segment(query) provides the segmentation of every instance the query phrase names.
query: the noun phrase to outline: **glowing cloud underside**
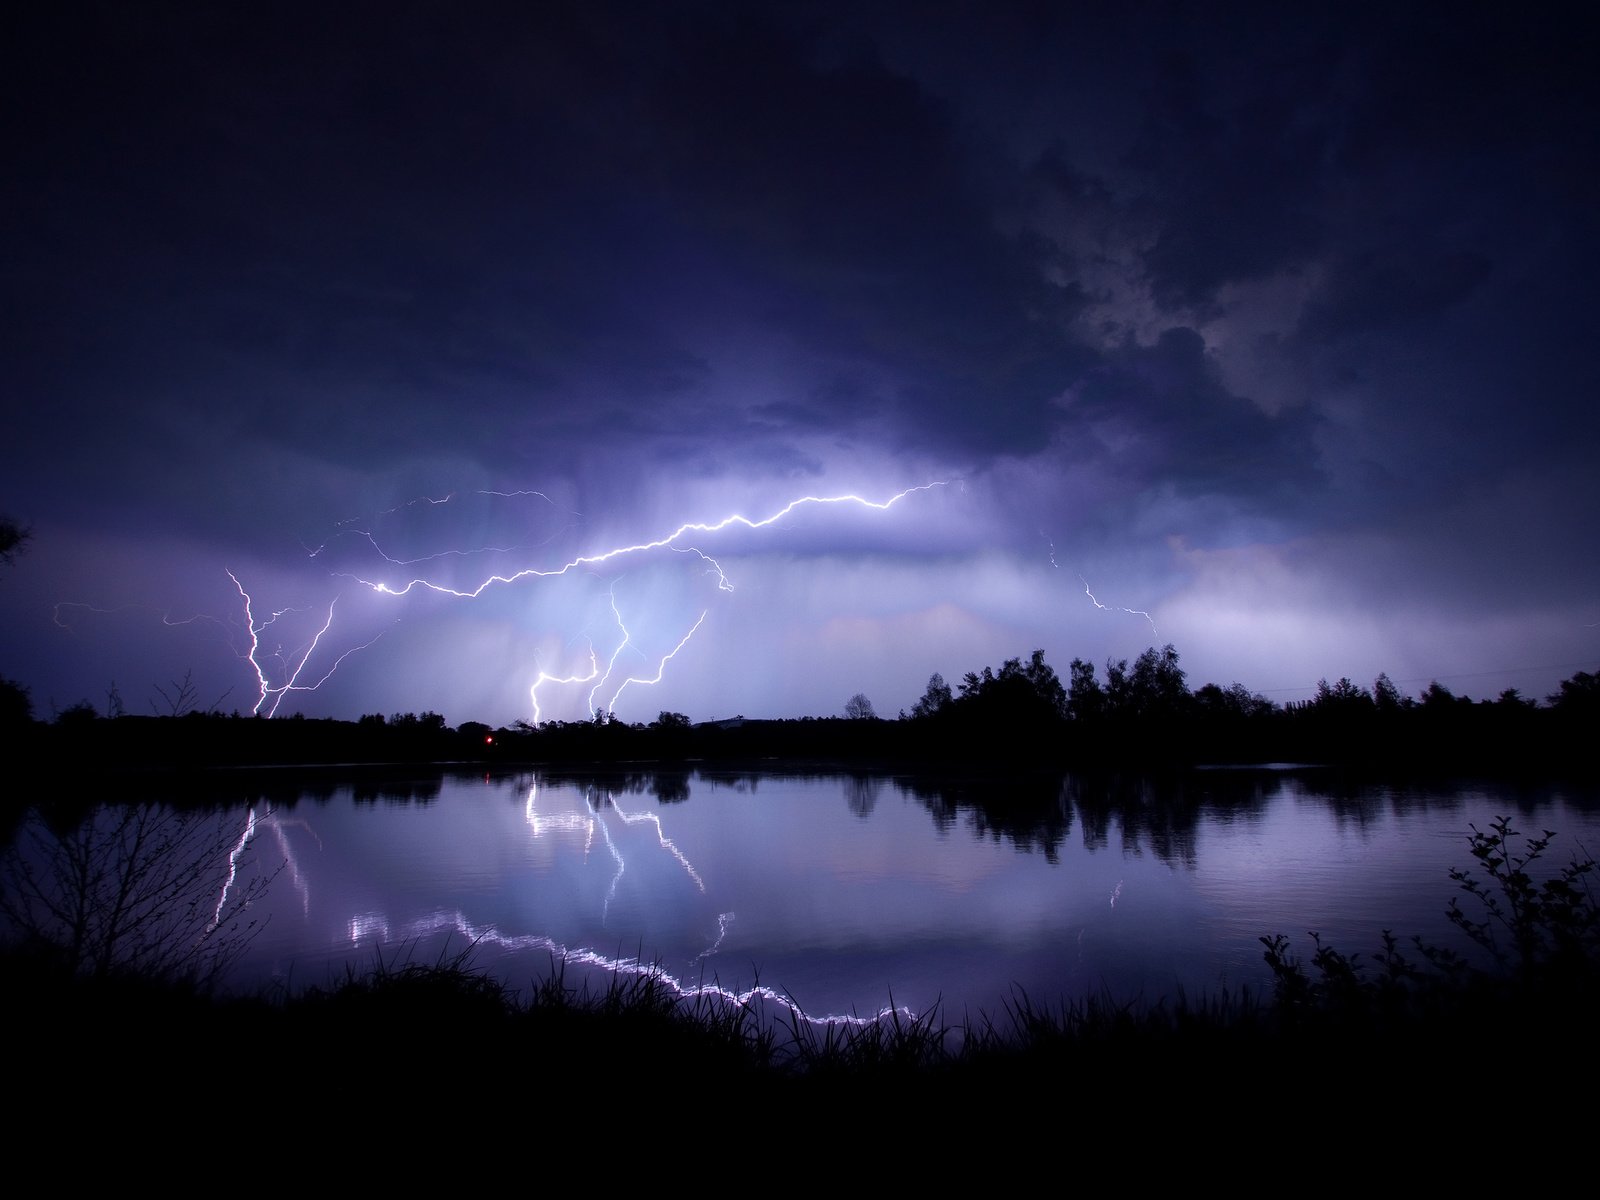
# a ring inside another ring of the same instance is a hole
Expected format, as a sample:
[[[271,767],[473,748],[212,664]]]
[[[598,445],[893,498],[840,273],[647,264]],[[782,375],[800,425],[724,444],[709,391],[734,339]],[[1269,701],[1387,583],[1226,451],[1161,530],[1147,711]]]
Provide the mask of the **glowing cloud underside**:
[[[663,550],[693,557],[714,579],[717,591],[731,593],[735,587],[723,565],[693,541],[733,529],[766,530],[802,508],[840,506],[885,512],[914,494],[945,486],[944,480],[908,488],[880,501],[853,494],[798,497],[762,518],[733,513],[713,521],[686,521],[661,536],[575,556],[551,566],[529,566],[515,571],[490,573],[470,586],[458,586],[419,574],[398,583],[345,571],[334,574],[381,596],[397,599],[424,592],[464,601],[477,600],[491,589],[618,566],[625,560]],[[329,662],[325,648],[335,624],[338,596],[329,602],[314,631],[293,648],[267,647],[264,635],[289,614],[309,610],[285,608],[259,618],[256,601],[231,569],[227,573],[242,600],[244,648],[238,652],[254,673],[258,697],[252,712],[275,715],[289,693],[315,691],[328,681],[350,656],[373,645],[382,632],[343,650]],[[703,628],[711,612],[704,607],[667,652],[650,657],[638,648],[620,609],[614,583],[607,596],[615,628],[604,657],[588,637],[587,667],[563,674],[536,667],[529,692],[534,723],[543,719],[539,692],[546,687],[589,685],[586,711],[610,713],[629,686],[652,686],[662,681],[669,664]],[[518,547],[486,546],[405,557],[385,551],[372,528],[358,528],[349,520],[340,531],[365,541],[389,567],[408,567],[449,558],[458,563],[474,555],[509,553]],[[651,664],[647,669],[628,671],[619,665],[625,651],[638,654]],[[389,512],[423,505],[433,507],[449,504],[455,496],[423,498]],[[542,492],[525,491],[512,493],[486,492],[482,495],[505,498],[533,496],[549,500]],[[318,559],[329,549],[326,543],[308,552]]]

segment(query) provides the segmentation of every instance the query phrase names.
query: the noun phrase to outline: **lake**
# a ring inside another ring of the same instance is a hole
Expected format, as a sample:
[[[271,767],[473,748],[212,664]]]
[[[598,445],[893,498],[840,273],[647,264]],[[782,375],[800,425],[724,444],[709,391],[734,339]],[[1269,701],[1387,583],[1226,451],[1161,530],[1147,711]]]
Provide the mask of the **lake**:
[[[1260,937],[1282,932],[1308,960],[1311,929],[1346,953],[1378,950],[1382,930],[1462,947],[1446,915],[1453,867],[1473,867],[1467,836],[1503,815],[1522,833],[1558,832],[1548,857],[1552,869],[1600,846],[1596,789],[1552,785],[1351,783],[1319,770],[1202,770],[1160,783],[1135,777],[952,780],[876,774],[699,771],[459,774],[236,792],[217,820],[253,835],[233,856],[227,888],[234,894],[276,870],[251,915],[266,921],[228,977],[233,989],[327,985],[378,964],[444,961],[470,948],[471,963],[524,990],[564,961],[568,983],[603,988],[612,971],[659,970],[686,993],[705,988],[794,1007],[813,1020],[873,1016],[892,1005],[918,1013],[938,1004],[947,1023],[1001,1013],[1019,994],[1046,1006],[1091,996],[1148,1003],[1261,989],[1269,983]]]

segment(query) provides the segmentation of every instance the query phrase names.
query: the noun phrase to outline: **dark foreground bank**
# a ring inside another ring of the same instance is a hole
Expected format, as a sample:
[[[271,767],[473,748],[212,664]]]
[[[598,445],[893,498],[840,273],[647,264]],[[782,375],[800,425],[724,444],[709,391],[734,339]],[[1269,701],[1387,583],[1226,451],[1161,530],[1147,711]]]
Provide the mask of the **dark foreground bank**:
[[[1432,946],[1391,938],[1363,953],[1268,933],[1261,940],[1274,985],[1257,995],[1181,997],[1146,1006],[1108,997],[1046,1003],[1017,993],[1000,1013],[926,1013],[867,1024],[818,1027],[797,1019],[775,1021],[709,996],[685,999],[648,971],[595,992],[568,986],[558,962],[547,979],[518,989],[474,969],[470,957],[439,963],[381,962],[333,987],[239,997],[173,978],[86,967],[53,942],[12,939],[0,954],[7,1003],[12,1147],[88,1177],[214,1185],[280,1160],[348,1187],[400,1183],[456,1188],[516,1166],[527,1180],[665,1186],[675,1177],[746,1188],[779,1177],[811,1186],[941,1184],[954,1171],[975,1182],[1080,1176],[1182,1182],[1202,1170],[1291,1187],[1307,1170],[1354,1186],[1375,1171],[1416,1182],[1516,1180],[1553,1162],[1588,1179],[1600,1040],[1600,913],[1592,859],[1545,871],[1547,836],[1524,838],[1502,820],[1473,836],[1451,914],[1483,953],[1471,962]]]

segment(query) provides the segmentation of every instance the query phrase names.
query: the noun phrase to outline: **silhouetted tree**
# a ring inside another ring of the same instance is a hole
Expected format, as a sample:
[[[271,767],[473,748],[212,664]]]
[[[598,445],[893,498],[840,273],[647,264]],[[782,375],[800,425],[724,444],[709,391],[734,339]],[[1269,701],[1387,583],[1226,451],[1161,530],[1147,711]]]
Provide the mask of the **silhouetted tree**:
[[[1263,717],[1271,713],[1275,707],[1272,701],[1261,695],[1251,693],[1243,683],[1235,682],[1224,688],[1213,683],[1206,684],[1194,693],[1194,704],[1197,712],[1203,717],[1224,718],[1231,720],[1244,720]]]
[[[1410,697],[1403,697],[1386,673],[1380,673],[1375,680],[1373,690],[1373,699],[1376,706],[1381,712],[1390,713],[1410,705]]]
[[[1128,661],[1124,659],[1114,662],[1108,658],[1106,665],[1106,682],[1104,687],[1105,707],[1109,714],[1120,716],[1130,714],[1132,707]]]
[[[1095,668],[1092,664],[1080,658],[1074,658],[1069,666],[1069,682],[1067,694],[1067,710],[1069,717],[1076,721],[1085,722],[1094,721],[1103,715],[1106,703],[1106,697],[1095,676]]]
[[[953,701],[953,691],[940,673],[936,672],[930,676],[924,695],[913,705],[910,716],[915,719],[929,718],[938,715]]]
[[[1067,712],[1067,692],[1053,668],[1045,661],[1043,651],[1035,648],[1027,665],[1022,668],[1022,673],[1036,694],[1053,712],[1058,717],[1064,717]]]
[[[193,679],[192,669],[187,671],[182,679],[170,681],[170,688],[154,684],[154,689],[161,701],[159,705],[154,698],[150,702],[152,710],[158,716],[180,717],[197,710],[198,688]],[[205,711],[215,713],[229,692],[225,693]]]
[[[876,715],[873,705],[866,695],[859,692],[850,697],[844,707],[844,714],[847,719],[858,720],[875,719]]]
[[[0,728],[8,728],[29,723],[32,719],[32,702],[28,688],[14,681],[0,677]]]
[[[1315,707],[1329,712],[1352,713],[1372,708],[1375,704],[1372,695],[1346,677],[1341,677],[1336,684],[1330,685],[1326,679],[1319,680],[1316,695],[1312,703]]]
[[[1186,674],[1178,667],[1179,656],[1174,646],[1169,643],[1161,649],[1149,648],[1140,655],[1127,679],[1127,702],[1133,715],[1143,718],[1156,718],[1168,720],[1182,716],[1189,706],[1190,696],[1185,685]]]
[[[1470,697],[1458,697],[1447,687],[1433,680],[1421,694],[1421,705],[1424,710],[1435,713],[1451,709],[1463,705],[1471,705]]]
[[[998,673],[985,666],[981,674],[968,672],[959,686],[959,694],[952,702],[954,714],[970,725],[992,729],[1004,728],[1020,732],[1040,733],[1066,719],[1068,694],[1054,670],[1045,662],[1042,650],[1035,650],[1026,666],[1017,658],[1005,660]]]
[[[421,715],[411,712],[394,714],[389,718],[388,727],[404,732],[432,734],[442,732],[446,727],[445,719],[441,714],[425,710]]]
[[[81,729],[97,720],[98,714],[94,706],[85,698],[55,713],[54,722],[58,726],[69,729]]]
[[[277,870],[247,878],[239,876],[241,857],[254,831],[254,814],[243,822],[209,811],[183,811],[154,804],[99,805],[74,828],[58,832],[38,809],[30,812],[17,838],[0,859],[0,911],[8,937],[53,953],[73,972],[98,978],[125,971],[209,988],[239,956],[260,927],[247,911],[266,889]]]
[[[1569,714],[1588,713],[1600,713],[1600,674],[1580,671],[1570,678],[1561,682],[1558,691],[1547,696],[1548,703],[1558,711]]]

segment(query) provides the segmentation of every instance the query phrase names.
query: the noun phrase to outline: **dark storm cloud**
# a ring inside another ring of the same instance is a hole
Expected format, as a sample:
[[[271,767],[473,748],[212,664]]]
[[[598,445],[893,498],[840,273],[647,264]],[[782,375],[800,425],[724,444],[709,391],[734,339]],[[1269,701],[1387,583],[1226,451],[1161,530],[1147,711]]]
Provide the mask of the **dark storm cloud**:
[[[1586,318],[1600,257],[1593,36],[1559,12],[1379,5],[1005,4],[595,4],[48,5],[15,14],[0,48],[6,146],[3,329],[8,391],[7,506],[110,539],[161,531],[229,562],[234,544],[299,554],[349,515],[398,511],[415,497],[546,486],[593,534],[611,512],[632,537],[687,493],[709,509],[834,485],[845,491],[960,479],[920,530],[840,531],[844,546],[910,537],[902,569],[942,537],[1052,563],[1122,554],[1157,600],[1238,561],[1291,596],[1317,562],[1355,596],[1399,589],[1420,599],[1449,587],[1455,612],[1501,610],[1510,595],[1477,560],[1560,577],[1566,598],[1600,588],[1593,546],[1599,379]],[[1060,606],[1031,597],[1024,567],[1004,586],[1008,629]]]
[[[1016,451],[1039,447],[1063,349],[1038,328],[1053,301],[1024,249],[996,234],[939,102],[870,58],[818,67],[808,44],[761,17],[732,10],[596,6],[517,11],[503,23],[457,25],[424,8],[340,8],[311,20],[265,12],[257,23],[202,12],[193,22],[111,8],[83,27],[64,19],[24,40],[23,64],[73,63],[65,78],[36,64],[15,84],[48,125],[25,140],[19,197],[32,235],[28,319],[70,369],[38,386],[91,390],[212,370],[282,436],[351,462],[384,462],[399,438],[473,450],[480,422],[415,420],[373,430],[361,393],[393,396],[401,409],[436,402],[551,434],[537,407],[604,393],[628,420],[706,384],[705,364],[683,343],[729,320],[778,330],[845,376],[873,382],[872,404],[900,416],[924,443]]]
[[[26,17],[12,53],[17,170],[7,192],[24,237],[8,265],[17,384],[42,404],[101,403],[86,439],[166,439],[192,418],[354,465],[384,466],[421,442],[509,469],[608,429],[756,439],[858,427],[866,410],[890,440],[971,460],[1043,450],[1068,394],[1118,396],[1129,426],[1169,404],[1170,385],[1142,394],[1162,330],[1226,316],[1222,288],[1288,271],[1315,271],[1317,283],[1278,351],[1302,370],[1354,335],[1402,335],[1504,276],[1509,233],[1556,208],[1582,223],[1586,159],[1575,148],[1594,96],[1556,28],[1506,28],[1475,11],[1449,23],[1357,7],[1290,18],[1243,6],[1205,15],[1184,6],[1136,6],[1123,21],[1019,6],[991,16],[934,14],[912,33],[855,13],[832,31],[827,8],[593,5],[496,8],[463,23],[425,5],[238,13],[103,6]],[[1059,72],[1104,79],[1107,114],[1036,107],[1017,123],[1047,142],[1043,153],[1007,160],[978,135],[1015,96],[1006,62],[1041,64],[1033,39],[1059,50]],[[778,399],[725,395],[704,340],[716,333],[781,337],[811,372]],[[1281,475],[1310,478],[1302,441],[1272,420],[1226,424],[1248,493],[1278,455]],[[1107,298],[1105,255],[1125,254],[1123,280],[1165,315],[1102,340],[1085,311]],[[989,66],[958,89],[883,50],[915,38]],[[1032,186],[1053,190],[1082,245],[997,216]],[[1214,371],[1197,412],[1223,403]],[[1086,126],[1118,131],[1087,151]]]
[[[1244,76],[1233,61],[1198,62],[1193,52],[1169,51],[1145,98],[1145,123],[1123,163],[1142,190],[1135,205],[1154,227],[1154,241],[1144,259],[1154,296],[1166,308],[1206,306],[1226,282],[1260,277],[1309,257],[1325,237],[1316,206],[1329,135],[1324,114],[1289,99],[1316,94],[1326,83],[1326,63],[1280,59]],[[1209,86],[1203,71],[1226,81],[1221,87]]]
[[[1107,355],[1104,365],[1073,392],[1064,406],[1075,427],[1067,439],[1070,454],[1109,464],[1110,469],[1137,486],[1158,484],[1188,498],[1224,495],[1251,509],[1282,512],[1300,494],[1310,497],[1322,490],[1313,438],[1315,423],[1304,411],[1290,410],[1273,418],[1229,391],[1221,382],[1199,334],[1186,326],[1166,329],[1153,346],[1128,346]]]

